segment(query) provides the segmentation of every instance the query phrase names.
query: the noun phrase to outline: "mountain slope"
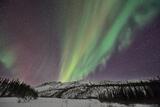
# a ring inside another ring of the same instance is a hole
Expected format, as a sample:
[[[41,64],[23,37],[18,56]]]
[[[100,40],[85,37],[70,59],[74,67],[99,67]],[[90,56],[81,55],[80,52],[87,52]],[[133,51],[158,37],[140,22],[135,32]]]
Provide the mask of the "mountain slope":
[[[35,90],[37,90],[39,94],[39,96],[44,97],[64,98],[73,99],[87,99],[91,98],[93,99],[97,99],[101,101],[134,101],[138,102],[149,101],[153,100],[156,101],[156,99],[160,99],[160,79],[156,79],[154,80],[133,81],[127,81],[123,82],[117,81],[118,82],[108,81],[78,81],[65,83],[57,82],[52,82],[46,83],[35,88]]]

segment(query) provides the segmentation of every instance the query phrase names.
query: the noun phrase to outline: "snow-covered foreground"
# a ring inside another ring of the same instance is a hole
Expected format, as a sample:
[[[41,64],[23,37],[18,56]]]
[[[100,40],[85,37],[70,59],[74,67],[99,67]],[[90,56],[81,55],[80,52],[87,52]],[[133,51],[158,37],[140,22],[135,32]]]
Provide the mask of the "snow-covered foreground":
[[[49,98],[40,98],[36,100],[31,101],[27,103],[17,103],[18,99],[16,98],[0,98],[0,107],[160,107],[160,106],[156,105],[139,104],[133,104],[127,105],[115,103],[101,103],[97,100],[81,100],[65,99]]]

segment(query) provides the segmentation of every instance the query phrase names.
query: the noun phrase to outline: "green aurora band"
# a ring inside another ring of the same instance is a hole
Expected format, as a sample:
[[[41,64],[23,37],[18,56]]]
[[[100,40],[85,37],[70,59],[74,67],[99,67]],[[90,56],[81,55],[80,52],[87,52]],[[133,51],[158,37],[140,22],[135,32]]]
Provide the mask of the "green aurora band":
[[[13,65],[13,64],[15,61],[15,56],[13,52],[4,50],[0,52],[0,62],[6,67],[4,68],[10,69]]]
[[[120,51],[123,49],[128,47],[134,37],[133,32],[135,29],[140,28],[151,21],[159,12],[159,8],[160,4],[159,0],[102,0],[71,0],[64,4],[68,8],[67,13],[64,13],[66,17],[65,24],[64,28],[65,30],[63,35],[64,37],[62,41],[62,55],[60,69],[60,73],[59,80],[63,82],[79,80],[84,78],[88,76],[92,72],[94,72],[95,68],[103,63],[108,61],[114,51],[117,49]]]

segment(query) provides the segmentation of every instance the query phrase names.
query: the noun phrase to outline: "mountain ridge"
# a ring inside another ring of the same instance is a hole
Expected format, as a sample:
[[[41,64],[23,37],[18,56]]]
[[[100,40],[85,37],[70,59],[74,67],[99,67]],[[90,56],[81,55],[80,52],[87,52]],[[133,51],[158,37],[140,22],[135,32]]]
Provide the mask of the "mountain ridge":
[[[56,98],[75,99],[96,99],[102,101],[126,101],[124,100],[130,101],[134,101],[153,100],[160,99],[160,79],[158,78],[155,79],[145,80],[129,81],[131,80],[125,81],[106,81],[108,80],[100,81],[77,81],[64,83],[58,82],[49,82],[42,85],[36,87],[35,90],[37,90],[40,97],[49,97]]]

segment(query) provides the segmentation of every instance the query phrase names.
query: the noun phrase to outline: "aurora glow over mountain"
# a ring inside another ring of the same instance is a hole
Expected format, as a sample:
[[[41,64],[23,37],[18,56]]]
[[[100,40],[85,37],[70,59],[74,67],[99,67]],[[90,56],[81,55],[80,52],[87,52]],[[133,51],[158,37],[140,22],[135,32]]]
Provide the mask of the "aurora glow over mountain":
[[[13,1],[11,0],[2,0],[0,4],[0,75],[13,78],[18,78],[31,84],[39,83],[39,82],[55,80],[64,82],[85,79],[97,80],[102,79],[132,79],[149,77],[160,75],[160,46],[159,48],[160,39],[159,35],[160,31],[160,0],[80,0],[50,0],[46,1],[40,0],[26,0],[22,1],[18,0]]]

